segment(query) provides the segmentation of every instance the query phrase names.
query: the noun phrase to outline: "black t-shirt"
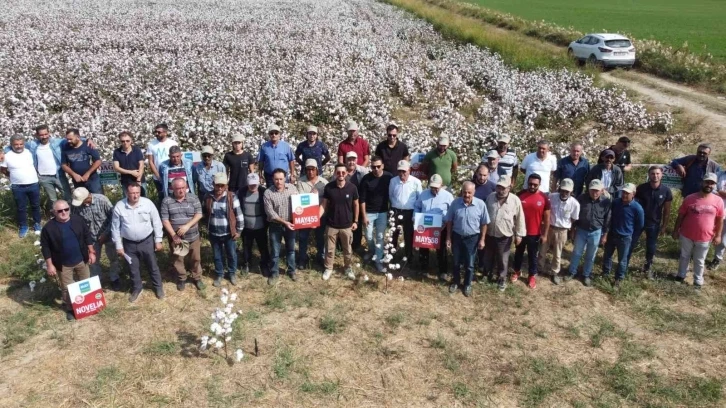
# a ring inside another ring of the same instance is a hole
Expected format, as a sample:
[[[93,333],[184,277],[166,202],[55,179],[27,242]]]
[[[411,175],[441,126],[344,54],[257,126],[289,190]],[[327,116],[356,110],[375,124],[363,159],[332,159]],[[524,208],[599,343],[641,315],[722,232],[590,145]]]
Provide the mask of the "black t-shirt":
[[[118,161],[121,168],[125,170],[139,170],[139,161],[144,161],[145,159],[140,148],[136,146],[132,146],[132,150],[128,154],[124,152],[119,148],[115,149],[113,153],[113,160],[114,162]],[[120,179],[121,183],[126,184],[137,181],[134,176],[126,174],[121,174]]]
[[[670,189],[662,184],[657,189],[653,189],[650,183],[643,183],[637,187],[636,191],[635,198],[642,206],[645,214],[645,226],[659,225],[662,218],[662,210],[665,203],[674,200]]]
[[[388,211],[389,195],[389,186],[390,182],[393,177],[391,173],[384,171],[381,177],[376,177],[371,173],[366,174],[361,180],[359,190],[360,202],[366,204],[366,212],[371,213],[382,213]]]
[[[359,199],[357,188],[353,184],[348,182],[340,189],[337,185],[337,181],[329,182],[325,187],[323,196],[327,201],[327,208],[325,209],[327,216],[327,223],[330,227],[339,229],[350,228],[352,225],[354,212],[353,211],[353,201]]]
[[[387,141],[383,141],[376,146],[375,155],[381,157],[384,165],[384,170],[392,174],[396,174],[398,162],[405,157],[410,155],[408,148],[403,142],[397,141],[396,145],[392,148],[389,147]]]
[[[249,173],[249,165],[255,163],[255,159],[249,152],[244,151],[240,154],[236,154],[232,152],[227,152],[223,159],[223,163],[229,171],[229,182],[228,189],[235,192],[247,186],[247,177]]]

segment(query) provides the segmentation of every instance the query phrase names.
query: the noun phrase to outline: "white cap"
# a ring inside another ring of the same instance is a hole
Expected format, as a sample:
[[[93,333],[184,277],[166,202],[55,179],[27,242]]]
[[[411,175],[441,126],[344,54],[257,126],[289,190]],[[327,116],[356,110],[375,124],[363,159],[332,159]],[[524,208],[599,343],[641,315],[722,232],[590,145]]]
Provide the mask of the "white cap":
[[[565,191],[572,192],[574,189],[574,184],[573,180],[569,178],[564,178],[560,183],[560,189]]]
[[[503,142],[509,144],[511,140],[511,137],[507,135],[501,135],[497,138],[497,142]]]
[[[259,185],[259,178],[258,174],[254,173],[250,173],[247,177],[247,184],[250,185]]]
[[[493,150],[489,152],[486,157],[487,159],[490,158],[499,158],[501,157],[497,151],[495,150]]]
[[[308,125],[306,132],[312,132],[316,133],[318,132],[318,128],[315,126],[311,126],[313,125],[309,126]]]
[[[215,173],[214,176],[213,180],[214,184],[228,184],[228,180],[226,174],[224,173]]]
[[[201,153],[202,155],[207,154],[214,154],[214,151],[212,147],[208,145],[202,147]]]
[[[448,146],[450,143],[448,136],[445,136],[443,135],[439,137],[438,141],[438,145],[444,145]]]
[[[232,139],[233,144],[235,142],[242,142],[243,144],[244,140],[245,140],[243,135],[239,133],[235,133]]]
[[[711,181],[715,183],[717,183],[717,179],[718,179],[717,175],[714,173],[706,173],[703,179],[705,181]]]
[[[631,183],[626,183],[623,187],[622,191],[624,191],[632,194],[635,193],[636,189],[637,188],[635,184]]]
[[[82,205],[83,201],[90,195],[89,191],[85,188],[83,187],[79,187],[75,189],[74,190],[72,196],[72,206],[78,206]]]
[[[309,167],[313,167],[318,168],[318,163],[316,159],[310,158],[305,161],[305,168]]]
[[[589,187],[589,189],[592,190],[602,190],[604,187],[600,179],[594,179],[590,182]]]
[[[273,132],[274,131],[281,132],[281,131],[280,127],[274,124],[272,125],[270,125],[267,130],[267,133]]]
[[[504,188],[510,187],[511,183],[511,179],[509,175],[501,175],[498,180],[497,184],[495,185],[499,186],[506,187]]]
[[[346,126],[347,131],[351,131],[355,130],[355,131],[359,130],[358,124],[354,121],[349,121],[347,124],[347,128]]]
[[[357,160],[357,153],[353,151],[349,151],[345,156],[346,160],[349,158],[356,158]]]
[[[408,161],[404,160],[400,160],[398,163],[397,168],[397,170],[403,170],[408,171],[410,168],[410,164]]]
[[[430,179],[429,183],[429,187],[439,188],[443,185],[443,181],[441,176],[438,174],[434,174]]]

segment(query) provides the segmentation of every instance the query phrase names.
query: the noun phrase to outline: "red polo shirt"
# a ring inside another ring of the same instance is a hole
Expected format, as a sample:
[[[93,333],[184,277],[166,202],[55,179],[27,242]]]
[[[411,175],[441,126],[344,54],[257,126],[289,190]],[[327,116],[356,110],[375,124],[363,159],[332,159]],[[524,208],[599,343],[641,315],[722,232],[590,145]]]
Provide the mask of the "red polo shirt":
[[[527,190],[523,190],[517,194],[522,204],[524,215],[527,233],[528,236],[541,235],[541,229],[544,212],[551,209],[549,198],[543,193],[539,191],[533,194]]]
[[[337,156],[343,156],[345,161],[345,156],[348,152],[353,151],[357,154],[357,164],[362,166],[365,161],[365,156],[370,155],[369,145],[367,141],[360,136],[358,136],[355,142],[351,143],[346,139],[339,144]]]

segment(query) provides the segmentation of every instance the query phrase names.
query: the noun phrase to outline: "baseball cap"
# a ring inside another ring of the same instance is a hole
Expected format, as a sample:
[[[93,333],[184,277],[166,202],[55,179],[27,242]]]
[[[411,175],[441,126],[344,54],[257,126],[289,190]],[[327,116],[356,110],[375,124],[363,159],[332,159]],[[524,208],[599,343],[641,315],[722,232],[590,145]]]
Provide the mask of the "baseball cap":
[[[189,242],[183,240],[178,244],[174,244],[173,249],[173,254],[179,256],[186,256],[189,252],[190,245]]]
[[[618,142],[629,143],[632,141],[627,136],[623,136],[618,139]]]
[[[316,159],[310,158],[305,161],[305,167],[313,167],[317,168],[318,167],[318,163]]]
[[[308,125],[306,132],[312,132],[316,133],[318,132],[318,128],[315,126],[311,126],[313,125],[309,126]]]
[[[497,142],[503,142],[509,144],[511,140],[511,137],[507,135],[501,135],[497,138]]]
[[[258,174],[254,173],[250,173],[247,177],[247,184],[250,185],[259,185],[259,178]]]
[[[635,193],[636,189],[636,185],[632,183],[625,183],[622,190],[623,191],[630,193]]]
[[[497,184],[495,185],[504,187],[506,188],[511,186],[511,180],[509,175],[501,175],[498,180]]]
[[[614,157],[616,156],[614,151],[609,149],[605,149],[601,154],[602,157],[605,157],[609,155]]]
[[[232,141],[233,142],[244,142],[244,136],[241,134],[237,133],[233,136]]]
[[[207,154],[214,154],[214,151],[212,147],[207,145],[208,146],[203,146],[201,153],[202,155]]]
[[[281,131],[280,127],[274,124],[272,125],[270,125],[267,130],[267,133],[273,132],[274,131],[281,132]]]
[[[442,178],[439,174],[434,174],[430,179],[429,183],[429,187],[439,188],[442,186],[443,182]]]
[[[438,140],[438,145],[447,145],[447,147],[450,143],[448,136],[440,136]]]
[[[706,173],[703,179],[705,181],[711,181],[715,183],[717,183],[717,175],[714,173]]]
[[[214,184],[228,184],[228,180],[226,174],[222,173],[216,173],[214,176]]]
[[[347,131],[351,131],[356,130],[356,132],[359,128],[358,129],[358,124],[354,121],[349,121],[347,124]]]
[[[560,189],[565,191],[572,192],[574,188],[574,184],[573,180],[569,178],[564,178],[560,183]]]
[[[356,158],[358,157],[356,152],[352,151],[351,151],[347,153],[345,157],[346,159],[351,158]]]
[[[589,187],[589,189],[592,190],[602,190],[604,187],[600,179],[594,179],[590,182]]]
[[[410,164],[408,161],[404,160],[400,160],[398,163],[397,168],[397,170],[404,170],[408,171],[410,168]]]
[[[493,150],[489,152],[486,157],[487,159],[490,158],[500,158],[500,156],[498,152],[494,150]]]
[[[75,189],[74,190],[72,196],[72,203],[70,203],[74,206],[78,206],[82,205],[83,201],[90,195],[89,191],[85,188],[84,187],[80,187]]]

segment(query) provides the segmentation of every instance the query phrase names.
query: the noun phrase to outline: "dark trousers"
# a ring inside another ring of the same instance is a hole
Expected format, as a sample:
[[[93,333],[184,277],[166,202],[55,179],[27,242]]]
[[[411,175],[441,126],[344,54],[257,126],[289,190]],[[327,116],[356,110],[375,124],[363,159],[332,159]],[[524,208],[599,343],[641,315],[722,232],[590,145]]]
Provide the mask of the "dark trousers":
[[[325,244],[326,240],[325,233],[325,222],[323,218],[319,227],[299,230],[297,238],[298,242],[298,253],[296,259],[297,268],[300,269],[307,267],[309,260],[308,249],[310,236],[314,234],[317,253],[316,256],[317,263],[324,264]]]
[[[440,243],[439,247],[436,251],[437,255],[438,268],[439,274],[446,274],[448,265],[447,258],[447,232],[446,228],[442,228],[440,235]],[[429,249],[419,249],[419,255],[424,268],[428,267],[428,263],[430,251]]]
[[[270,264],[270,256],[267,239],[267,226],[254,230],[245,228],[242,233],[243,245],[243,264],[248,267],[250,266],[252,255],[252,250],[254,243],[256,243],[261,256],[260,263],[260,269],[262,274],[266,276],[269,272]]]
[[[475,234],[468,236],[463,236],[453,231],[452,234],[453,270],[453,276],[452,283],[459,284],[461,281],[461,265],[463,265],[465,270],[464,282],[464,286],[470,286],[473,280],[474,264],[478,244],[480,236],[479,234]]]
[[[155,186],[157,191],[157,202],[160,207],[162,200],[163,202],[164,194],[164,186],[163,186],[161,181],[157,180],[153,180]],[[204,204],[202,207],[205,208]]]
[[[628,263],[629,263],[631,255],[638,243],[642,233],[645,232],[646,236],[646,252],[645,256],[647,265],[651,265],[653,260],[654,255],[656,250],[658,235],[660,231],[660,224],[654,224],[656,225],[647,226],[643,229],[635,232],[633,236],[632,241],[630,248],[628,252]]]
[[[101,185],[100,177],[97,173],[93,173],[86,182],[73,182],[74,188],[85,187],[90,193],[97,194],[103,194],[102,183]]]
[[[17,209],[17,222],[19,227],[27,227],[27,210],[28,204],[30,204],[33,220],[35,224],[39,224],[41,221],[40,208],[40,188],[38,183],[22,185],[11,185],[11,188]]]
[[[528,235],[523,238],[520,244],[516,246],[514,260],[514,271],[521,271],[524,258],[524,252],[527,251],[528,269],[529,276],[533,276],[537,275],[537,261],[540,239],[540,235]]]
[[[155,244],[153,234],[148,237],[138,242],[122,239],[123,246],[125,254],[129,256],[131,260],[129,267],[133,283],[133,291],[140,291],[142,288],[142,284],[140,268],[140,262],[143,261],[146,265],[150,272],[149,272],[154,288],[157,289],[162,287],[161,276],[154,249]]]
[[[393,243],[397,245],[399,237],[398,225],[402,225],[403,229],[405,248],[405,255],[410,260],[412,260],[413,250],[413,210],[407,210],[397,209],[393,208],[394,214],[396,229],[393,235]],[[404,218],[399,219],[399,215]]]
[[[360,225],[357,229],[352,232],[353,236],[352,241],[352,250],[354,251],[358,250],[361,246],[362,241],[363,229]]]
[[[490,272],[496,272],[500,279],[506,279],[508,271],[508,266],[509,256],[511,249],[512,237],[496,237],[487,235],[485,239],[484,259],[483,264],[485,269]]]
[[[620,235],[611,231],[608,235],[604,250],[602,271],[604,275],[608,275],[612,267],[613,262],[612,259],[615,251],[617,248],[618,256],[618,267],[614,277],[619,280],[624,279],[628,267],[629,257],[629,252],[632,240],[632,236],[628,235]]]

